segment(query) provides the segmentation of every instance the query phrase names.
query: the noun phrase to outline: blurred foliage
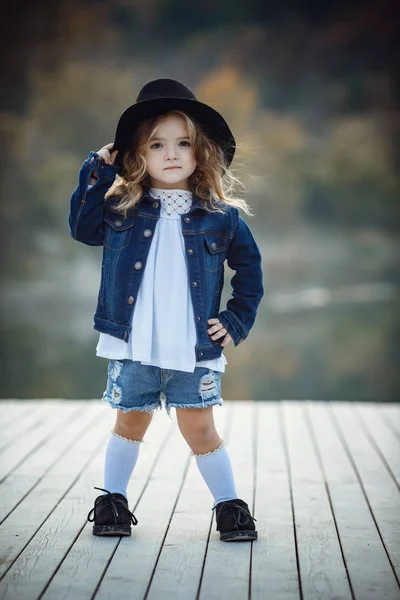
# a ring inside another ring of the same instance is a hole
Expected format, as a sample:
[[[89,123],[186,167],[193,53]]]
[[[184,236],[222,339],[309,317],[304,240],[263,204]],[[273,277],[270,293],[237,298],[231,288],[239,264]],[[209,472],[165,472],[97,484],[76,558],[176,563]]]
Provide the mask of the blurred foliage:
[[[360,7],[334,2],[300,2],[262,3],[257,0],[192,4],[185,12],[176,0],[63,1],[58,3],[41,0],[23,8],[16,2],[5,16],[3,44],[9,55],[2,72],[4,93],[0,107],[0,132],[6,152],[2,164],[1,243],[4,251],[1,272],[4,291],[2,337],[3,368],[8,375],[1,395],[91,397],[101,392],[105,361],[94,357],[95,332],[90,330],[98,283],[95,279],[83,308],[76,300],[77,288],[88,286],[87,279],[78,282],[72,272],[87,255],[97,276],[100,251],[71,242],[68,229],[69,199],[81,164],[87,153],[113,141],[117,120],[148,79],[167,76],[180,79],[195,91],[198,98],[220,110],[230,124],[239,145],[232,169],[246,183],[248,199],[257,218],[249,222],[263,250],[267,292],[251,341],[235,349],[228,348],[229,373],[224,382],[224,396],[231,398],[315,397],[320,398],[394,399],[398,381],[397,303],[315,311],[287,314],[269,313],[267,295],[304,285],[339,285],[346,282],[386,280],[398,285],[397,238],[399,227],[399,117],[394,74],[396,69],[394,3],[388,0],[378,5],[369,0]],[[348,263],[322,261],[325,232],[334,232],[353,253],[358,251],[358,263],[347,256]],[[306,225],[323,239],[308,257],[305,246],[296,246],[296,233]],[[76,312],[86,315],[87,339],[77,336],[67,320],[76,321]],[[51,304],[48,319],[36,324],[29,312]],[[27,286],[20,302],[7,300],[19,284]],[[49,295],[36,304],[34,294],[51,282]],[[25,378],[18,377],[21,363],[27,365]],[[17,34],[11,25],[16,17],[20,25]]]

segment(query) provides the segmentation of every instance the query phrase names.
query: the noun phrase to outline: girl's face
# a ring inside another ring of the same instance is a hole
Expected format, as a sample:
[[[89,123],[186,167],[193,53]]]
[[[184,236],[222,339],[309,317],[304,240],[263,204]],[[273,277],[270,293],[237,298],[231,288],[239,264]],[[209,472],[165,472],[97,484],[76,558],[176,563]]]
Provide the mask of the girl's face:
[[[160,121],[155,135],[149,142],[144,154],[147,165],[147,171],[151,180],[151,186],[155,188],[171,189],[175,188],[189,190],[188,179],[194,171],[196,167],[193,148],[189,138],[186,124],[183,118],[177,115],[168,115]]]

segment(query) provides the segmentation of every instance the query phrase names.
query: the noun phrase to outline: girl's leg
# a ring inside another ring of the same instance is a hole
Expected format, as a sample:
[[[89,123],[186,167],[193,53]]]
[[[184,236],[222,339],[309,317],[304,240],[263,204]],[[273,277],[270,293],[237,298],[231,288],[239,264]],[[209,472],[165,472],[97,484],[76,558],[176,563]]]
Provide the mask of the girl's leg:
[[[117,410],[117,416],[115,425],[110,437],[106,450],[105,459],[104,488],[112,493],[119,493],[127,497],[127,493],[126,489],[138,458],[140,446],[143,442],[143,438],[152,418],[152,414],[144,411],[133,410],[125,413],[121,410]]]
[[[214,498],[215,504],[237,498],[233,472],[229,455],[223,441],[219,436],[216,430],[213,417],[213,406],[203,408],[176,408],[177,419],[179,428],[183,436],[192,450],[199,470]]]
[[[149,413],[144,411],[134,410],[126,412],[119,410],[117,410],[116,422],[114,428],[114,433],[131,440],[142,441],[145,434],[151,422],[154,413]]]
[[[215,426],[213,414],[213,406],[203,408],[176,408],[177,421],[180,431],[193,452],[197,454],[202,454],[213,451],[221,445],[222,441],[217,432]]]

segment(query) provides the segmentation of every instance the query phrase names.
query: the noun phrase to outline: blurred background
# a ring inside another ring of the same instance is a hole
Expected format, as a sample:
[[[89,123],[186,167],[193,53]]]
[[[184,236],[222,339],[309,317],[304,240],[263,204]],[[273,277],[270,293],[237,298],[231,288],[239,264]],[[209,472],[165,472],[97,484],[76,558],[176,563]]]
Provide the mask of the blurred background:
[[[94,356],[99,333],[92,328],[99,284],[102,249],[77,243],[68,234],[69,201],[82,163],[90,151],[113,141],[118,117],[134,101],[143,84],[156,77],[176,77],[225,116],[239,144],[232,168],[247,186],[247,197],[255,216],[247,219],[262,252],[266,291],[255,327],[244,344],[224,350],[229,363],[223,381],[223,399],[286,399],[398,401],[399,367],[399,253],[400,129],[396,3],[392,0],[352,3],[309,0],[286,0],[276,3],[253,0],[217,0],[183,4],[177,0],[41,1],[26,3],[15,0],[3,15],[0,117],[3,157],[1,164],[1,334],[2,398],[100,398],[105,388],[108,360]],[[224,301],[229,298],[231,271],[227,268]]]

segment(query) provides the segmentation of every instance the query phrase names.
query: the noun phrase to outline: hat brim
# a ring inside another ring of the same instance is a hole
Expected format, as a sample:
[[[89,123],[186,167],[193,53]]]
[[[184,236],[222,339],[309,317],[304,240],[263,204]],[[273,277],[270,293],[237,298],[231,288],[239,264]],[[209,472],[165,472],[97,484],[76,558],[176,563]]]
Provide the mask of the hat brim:
[[[117,126],[113,150],[119,150],[115,162],[117,166],[122,167],[122,161],[124,153],[132,147],[132,136],[135,129],[143,119],[153,116],[175,109],[184,111],[195,118],[201,125],[206,134],[221,147],[225,156],[227,166],[229,166],[234,156],[236,147],[235,139],[227,123],[220,113],[208,105],[196,100],[192,100],[183,98],[168,98],[159,98],[138,102],[127,108],[121,116]]]

